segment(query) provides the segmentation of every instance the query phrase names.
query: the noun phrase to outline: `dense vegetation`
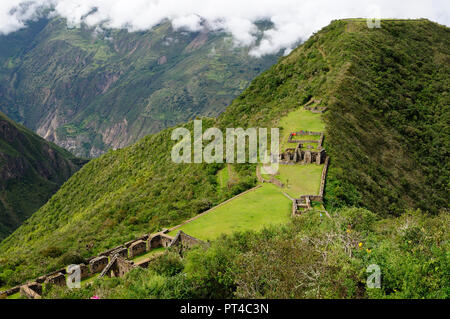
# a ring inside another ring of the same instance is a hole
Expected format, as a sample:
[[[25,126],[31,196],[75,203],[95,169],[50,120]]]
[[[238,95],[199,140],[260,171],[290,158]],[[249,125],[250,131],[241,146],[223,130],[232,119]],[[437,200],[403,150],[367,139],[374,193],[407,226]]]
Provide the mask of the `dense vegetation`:
[[[244,89],[253,78],[276,61],[276,56],[268,56],[261,59],[250,57],[247,48],[235,48],[230,37],[220,32],[188,32],[174,30],[168,22],[157,26],[150,31],[130,33],[124,30],[107,30],[102,32],[84,27],[78,28],[68,28],[62,19],[34,21],[25,29],[7,36],[0,36],[0,109],[13,119],[34,130],[46,138],[78,155],[90,157],[99,155],[109,149],[127,146],[144,136],[179,123],[185,122],[197,115],[216,116]],[[262,23],[260,27],[265,28],[266,24]]]
[[[176,141],[171,141],[171,130],[167,129],[157,134],[146,137],[131,147],[115,151],[111,151],[97,159],[93,159],[64,184],[48,203],[30,218],[15,232],[0,244],[0,279],[3,284],[11,285],[58,268],[74,261],[80,261],[143,234],[157,231],[164,227],[173,226],[253,186],[256,180],[252,173],[246,165],[237,166],[236,174],[243,177],[229,184],[219,192],[216,173],[225,165],[191,164],[174,164],[171,160],[170,150]],[[204,119],[203,124],[205,129],[213,124],[213,120]],[[192,121],[186,126],[192,129]]]
[[[450,285],[449,268],[449,217],[447,213],[434,217],[429,217],[417,212],[406,213],[400,218],[379,219],[376,215],[364,209],[349,208],[337,210],[332,219],[314,214],[303,215],[284,227],[273,227],[258,233],[236,233],[213,242],[210,246],[197,247],[180,258],[176,251],[168,252],[150,265],[150,269],[135,269],[124,277],[101,280],[79,290],[55,289],[46,292],[45,298],[88,298],[95,296],[102,298],[368,298],[448,298]],[[368,277],[367,268],[371,264],[379,265],[381,272],[381,289],[367,288],[366,283]]]
[[[164,273],[141,270],[131,273],[124,279],[107,280],[79,294],[99,293],[103,296],[126,296],[185,297],[371,297],[378,296],[401,297],[446,297],[448,293],[448,218],[445,210],[448,205],[448,101],[449,29],[425,20],[414,21],[382,22],[382,29],[368,29],[362,21],[336,21],[313,36],[309,40],[256,79],[217,120],[204,121],[204,127],[215,125],[221,127],[277,126],[281,118],[312,99],[320,99],[330,110],[325,114],[327,151],[332,159],[326,189],[326,206],[334,216],[332,221],[309,215],[285,228],[254,234],[238,234],[212,243],[211,249],[199,248],[190,253],[185,261],[169,259],[166,263],[178,265]],[[236,182],[223,187],[223,165],[190,164],[174,165],[170,160],[170,129],[141,139],[132,147],[110,152],[92,161],[70,179],[52,199],[12,235],[0,244],[0,280],[8,286],[94,254],[142,234],[178,223],[254,185],[254,165],[235,165]],[[362,286],[367,265],[372,259],[381,266],[384,277],[383,290],[368,291]],[[420,208],[423,212],[394,218],[389,215],[402,213],[409,208]],[[301,283],[300,288],[289,285],[291,276]],[[370,250],[360,249],[357,240]],[[308,281],[313,283],[313,288],[306,287]],[[323,272],[321,278],[310,277]],[[388,219],[374,221],[382,216]],[[343,206],[361,207],[351,209]],[[280,263],[269,262],[279,259]]]
[[[0,112],[0,241],[15,230],[27,218],[41,207],[58,189],[85,161],[75,158],[72,154],[46,141],[22,126],[15,123]]]

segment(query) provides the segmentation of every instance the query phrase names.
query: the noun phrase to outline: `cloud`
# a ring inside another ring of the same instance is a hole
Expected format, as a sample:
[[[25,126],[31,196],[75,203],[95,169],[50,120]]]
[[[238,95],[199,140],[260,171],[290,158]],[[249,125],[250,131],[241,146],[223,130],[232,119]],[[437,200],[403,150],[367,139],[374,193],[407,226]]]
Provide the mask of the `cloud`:
[[[374,0],[364,3],[359,0],[334,1],[329,0],[166,0],[0,0],[0,33],[5,34],[24,28],[27,22],[43,14],[43,9],[51,9],[51,14],[66,18],[69,26],[76,27],[84,23],[90,26],[100,26],[104,28],[125,28],[131,31],[146,30],[167,19],[171,21],[175,28],[196,31],[201,29],[204,22],[213,30],[223,30],[231,34],[236,45],[251,46],[250,55],[259,56],[284,50],[288,52],[301,41],[306,39],[314,32],[327,25],[331,20],[352,17],[426,18],[446,25],[450,25],[450,17],[447,0],[411,0],[407,2],[392,0]],[[259,31],[254,23],[263,19],[270,20],[273,25],[271,29],[264,31],[262,41],[256,46],[255,42]]]

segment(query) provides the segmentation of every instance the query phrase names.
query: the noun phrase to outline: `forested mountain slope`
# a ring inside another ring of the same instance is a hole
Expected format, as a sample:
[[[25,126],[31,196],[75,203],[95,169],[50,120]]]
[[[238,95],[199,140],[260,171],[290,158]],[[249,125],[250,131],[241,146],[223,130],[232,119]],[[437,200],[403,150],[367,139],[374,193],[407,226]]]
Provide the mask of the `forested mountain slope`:
[[[397,214],[413,207],[433,213],[448,208],[448,165],[445,159],[448,153],[448,101],[449,29],[428,21],[383,21],[381,29],[368,29],[365,23],[351,20],[333,22],[256,79],[250,85],[217,120],[204,120],[204,128],[214,125],[220,127],[276,126],[282,116],[312,100],[322,100],[319,104],[327,107],[325,145],[331,159],[329,176],[325,192],[327,209],[353,205],[368,208],[378,216]],[[12,284],[87,257],[139,235],[176,224],[254,185],[256,181],[254,165],[234,165],[241,179],[226,192],[219,192],[216,174],[223,164],[175,164],[171,162],[170,151],[175,142],[170,140],[171,128],[144,138],[130,147],[110,152],[92,161],[72,177],[49,202],[12,235],[0,244],[0,272],[5,283]],[[192,128],[192,121],[185,126]]]
[[[41,207],[75,171],[86,161],[76,158],[68,152],[46,141],[22,126],[15,123],[0,112],[0,239],[4,238],[14,230],[27,218]]]
[[[447,207],[449,202],[449,187],[450,113],[449,81],[450,75],[450,28],[425,20],[395,21],[382,21],[382,29],[369,29],[362,20],[336,21],[316,34],[272,68],[254,80],[248,89],[218,118],[223,125],[257,126],[270,124],[276,127],[278,118],[298,106],[312,100],[321,100],[321,105],[329,109],[324,115],[327,129],[325,146],[332,160],[326,191],[327,206],[332,207],[347,205],[364,206],[380,214],[398,214],[405,206],[434,212]]]
[[[79,28],[68,28],[64,19],[49,19],[45,19],[30,23],[27,28],[0,38],[0,109],[10,117],[35,131],[40,135],[79,156],[96,157],[111,148],[120,148],[131,144],[144,136],[176,124],[185,122],[197,115],[216,116],[243,90],[254,77],[277,61],[274,55],[257,58],[248,55],[249,48],[236,47],[231,37],[222,32],[212,32],[206,28],[198,33],[172,29],[170,22],[163,23],[146,32],[129,33],[125,30],[109,30],[89,29],[83,26]],[[261,23],[259,28],[263,29],[268,25]]]

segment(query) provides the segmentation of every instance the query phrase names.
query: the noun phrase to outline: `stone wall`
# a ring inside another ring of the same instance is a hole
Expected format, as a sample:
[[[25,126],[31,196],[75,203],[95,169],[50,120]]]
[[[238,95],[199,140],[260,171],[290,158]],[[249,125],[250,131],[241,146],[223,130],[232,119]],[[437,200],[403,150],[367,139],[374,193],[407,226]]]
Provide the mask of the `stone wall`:
[[[111,252],[112,253],[108,256],[112,257],[116,255],[118,255],[125,259],[128,258],[128,249],[125,247],[121,246],[121,247]]]
[[[108,257],[104,256],[100,256],[93,259],[89,262],[89,267],[92,274],[98,273],[100,272],[107,266],[108,262]]]
[[[32,283],[21,286],[20,287],[20,295],[30,299],[41,299],[42,291],[42,285],[38,283],[34,282]]]
[[[314,113],[322,114],[326,112],[327,111],[327,107],[311,106],[313,107],[305,106],[304,109],[307,110],[308,110]]]
[[[5,296],[9,296],[15,294],[20,291],[20,286],[16,286],[16,287],[11,288],[7,290],[0,292],[0,296],[7,295]]]
[[[319,195],[322,199],[322,203],[323,201],[323,197],[326,180],[327,172],[329,164],[329,160],[330,160],[329,156],[326,156],[324,167],[322,171],[320,188],[319,193]]]
[[[130,258],[134,258],[135,257],[143,254],[147,251],[147,247],[146,242],[142,240],[139,240],[132,243],[129,248],[129,254]]]
[[[80,264],[79,266],[80,268],[81,276],[81,280],[88,278],[91,274],[90,275],[90,270],[88,266],[84,264]]]
[[[128,248],[135,243],[141,241],[145,241],[143,242],[147,241],[150,236],[151,235],[145,234],[147,235],[144,235],[138,238],[128,242],[123,245],[124,246],[127,248]]]
[[[310,202],[314,201],[317,202],[323,203],[323,199],[324,191],[326,180],[327,172],[330,158],[326,155],[324,166],[322,171],[321,178],[319,193],[318,195],[304,195],[300,196],[300,198],[293,201],[293,205],[292,212],[293,216],[297,215],[299,211],[299,208],[303,208],[310,209],[311,207]]]
[[[128,248],[130,247],[134,248],[134,256],[145,252],[153,248],[162,247],[169,247],[174,238],[174,237],[165,234],[170,230],[166,229],[154,235],[145,234],[137,239],[115,247],[104,252],[100,253],[96,256],[87,259],[88,265],[80,264],[81,275],[81,279],[85,279],[92,275],[103,271],[108,265],[110,260],[116,255],[124,260],[128,259]],[[66,279],[65,274],[67,273],[66,268],[63,268],[37,278],[34,283],[38,284],[47,283],[65,286],[66,284]],[[0,291],[0,298],[5,298],[23,290],[29,297],[33,294],[30,290],[29,283],[25,285],[19,285],[4,291]],[[119,260],[118,274],[124,273],[129,271],[131,264],[134,268],[133,262],[127,261],[126,265]],[[149,260],[146,260],[146,267],[148,265]],[[148,249],[146,242],[148,240],[149,244]]]
[[[121,277],[136,267],[133,263],[118,255],[115,255],[108,264],[102,271],[99,277],[102,277],[106,275],[110,277]]]
[[[182,231],[180,230],[174,238],[172,242],[171,243],[171,247],[174,246],[181,246],[184,248],[190,248],[202,242],[198,239],[192,236],[188,235]]]
[[[318,165],[323,164],[326,156],[326,153],[324,149],[318,151],[304,150],[297,148],[294,153],[289,150],[281,154],[280,155],[280,164],[297,164],[295,163],[309,164],[314,163]]]
[[[54,285],[63,287],[66,286],[66,278],[64,274],[60,272],[58,273],[48,277],[47,278],[44,283],[48,285]]]

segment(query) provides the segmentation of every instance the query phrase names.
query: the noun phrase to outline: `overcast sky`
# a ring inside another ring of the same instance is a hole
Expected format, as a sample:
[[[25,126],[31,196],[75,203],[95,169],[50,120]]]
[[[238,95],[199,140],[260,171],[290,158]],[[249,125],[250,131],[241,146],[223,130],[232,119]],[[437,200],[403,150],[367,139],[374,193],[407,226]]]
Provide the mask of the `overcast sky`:
[[[175,28],[182,28],[195,31],[201,28],[202,18],[208,22],[211,29],[224,30],[231,33],[237,45],[252,46],[251,54],[257,56],[276,52],[282,49],[287,52],[300,41],[307,39],[312,33],[321,29],[334,19],[355,17],[412,18],[426,18],[448,26],[450,25],[449,0],[372,0],[366,1],[356,0],[192,0],[0,0],[0,33],[7,34],[24,27],[27,21],[40,15],[43,8],[53,8],[53,14],[67,18],[68,25],[79,26],[81,22],[92,26],[99,25],[104,28],[126,28],[131,31],[147,30],[168,17]],[[256,28],[254,22],[263,19],[270,19],[275,27],[265,32],[263,40],[258,47],[254,46]]]

